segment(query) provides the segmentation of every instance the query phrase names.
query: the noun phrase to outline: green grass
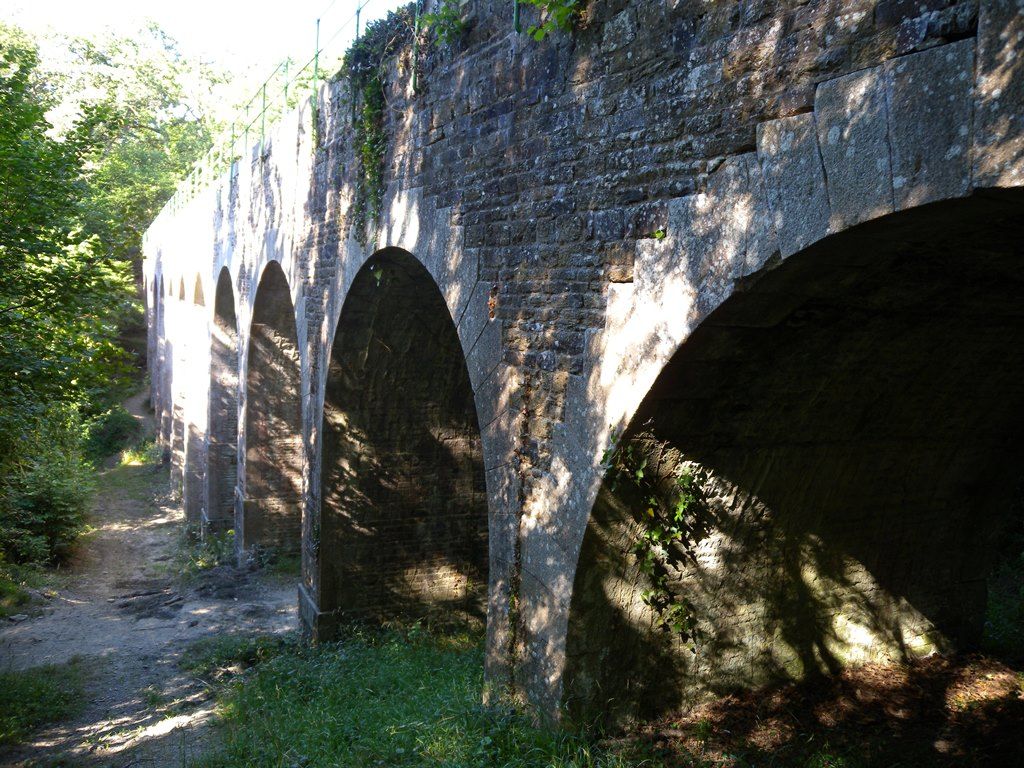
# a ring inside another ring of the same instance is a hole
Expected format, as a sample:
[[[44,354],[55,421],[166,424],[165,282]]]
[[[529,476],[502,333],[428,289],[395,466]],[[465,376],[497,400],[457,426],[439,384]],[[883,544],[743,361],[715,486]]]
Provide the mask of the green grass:
[[[286,651],[293,650],[297,647],[297,636],[293,634],[277,636],[265,635],[236,634],[232,635],[219,635],[199,640],[191,645],[179,665],[187,671],[199,677],[206,677],[235,666],[246,668],[258,665]]]
[[[65,578],[62,574],[38,564],[18,565],[0,561],[0,619],[4,619],[12,615],[29,612],[33,603],[33,598],[30,590],[43,591],[54,591],[62,586]]]
[[[483,645],[478,635],[433,635],[415,627],[407,631],[355,632],[343,641],[314,648],[295,645],[259,664],[221,691],[221,713],[224,742],[221,749],[193,764],[205,768],[280,766],[344,766],[348,768],[403,766],[542,768],[616,768],[660,765],[635,755],[614,754],[586,736],[534,727],[528,719],[510,708],[490,709],[481,706]]]
[[[187,527],[183,529],[175,555],[175,571],[186,583],[194,579],[204,571],[220,566],[234,563],[236,558],[235,535],[233,530],[200,538],[195,528]]]
[[[162,459],[161,453],[161,449],[152,439],[123,449],[121,453],[120,461],[122,465],[133,465],[160,464]]]
[[[73,659],[69,664],[38,667],[18,672],[0,673],[0,745],[20,742],[41,726],[69,718],[79,711],[84,701],[84,681],[85,673],[81,659]]]

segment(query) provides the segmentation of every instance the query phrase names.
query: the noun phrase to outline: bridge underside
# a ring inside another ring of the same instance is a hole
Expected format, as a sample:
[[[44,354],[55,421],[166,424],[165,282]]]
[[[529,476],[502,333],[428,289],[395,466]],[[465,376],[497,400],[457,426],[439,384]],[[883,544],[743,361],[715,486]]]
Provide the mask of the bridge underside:
[[[487,585],[487,503],[480,436],[471,386],[459,339],[443,299],[426,270],[409,254],[392,250],[373,258],[358,275],[346,299],[331,353],[324,404],[319,610],[323,615],[316,629],[319,638],[329,637],[338,618],[429,618],[484,624]]]
[[[645,479],[604,483],[585,536],[570,619],[565,695],[577,712],[651,715],[733,689],[836,670],[850,663],[918,655],[949,646],[973,647],[982,633],[987,577],[998,553],[998,535],[1018,497],[1024,442],[1024,200],[1017,194],[939,204],[862,225],[794,256],[737,292],[692,335],[661,374],[624,438],[632,468],[645,465]],[[693,477],[696,500],[685,511],[682,537],[643,564],[641,536],[662,518],[647,509],[671,509],[680,492],[674,479],[685,472]]]

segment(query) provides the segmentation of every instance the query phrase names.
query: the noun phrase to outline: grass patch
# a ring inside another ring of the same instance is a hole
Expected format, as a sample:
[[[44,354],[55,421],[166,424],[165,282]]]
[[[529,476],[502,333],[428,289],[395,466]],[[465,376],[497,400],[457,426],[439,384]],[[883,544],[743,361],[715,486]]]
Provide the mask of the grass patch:
[[[270,557],[265,566],[265,572],[270,576],[281,579],[297,579],[301,577],[301,554],[287,554],[275,553]]]
[[[220,635],[202,639],[192,644],[180,664],[183,669],[199,677],[219,677],[224,671],[250,668],[269,660],[288,650],[294,650],[297,645],[297,638],[294,634],[284,635]]]
[[[162,450],[153,439],[139,444],[125,448],[121,453],[120,460],[121,465],[135,466],[160,464],[162,461]]]
[[[59,588],[63,586],[63,575],[52,569],[36,564],[21,565],[6,563],[0,560],[0,619],[26,612],[35,602],[33,593],[42,593],[48,596],[54,596]]]
[[[0,744],[14,744],[23,740],[41,726],[69,718],[80,710],[84,702],[84,685],[85,671],[81,659],[74,659],[66,665],[50,665],[17,672],[0,673]]]
[[[234,564],[236,558],[235,535],[233,529],[217,534],[208,534],[204,537],[200,537],[194,528],[186,526],[183,530],[175,555],[176,571],[186,584],[203,572],[219,566]]]
[[[193,765],[214,768],[302,765],[307,768],[343,765],[349,768],[388,766],[424,766],[534,768],[622,768],[633,765],[658,766],[636,754],[620,754],[602,747],[588,736],[538,728],[512,708],[488,709],[481,706],[483,647],[479,635],[435,635],[415,627],[405,631],[355,632],[343,641],[314,648],[295,645],[258,666],[222,690],[221,712],[224,741],[222,749],[199,760]]]

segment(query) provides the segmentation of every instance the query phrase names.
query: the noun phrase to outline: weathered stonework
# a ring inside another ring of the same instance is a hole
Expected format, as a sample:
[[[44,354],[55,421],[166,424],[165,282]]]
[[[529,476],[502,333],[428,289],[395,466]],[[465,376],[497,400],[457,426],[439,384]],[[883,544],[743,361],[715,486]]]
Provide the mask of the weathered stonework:
[[[790,334],[794,316],[814,327],[815,313],[803,307],[819,285],[844,286],[880,252],[874,244],[901,237],[923,271],[942,230],[920,211],[941,202],[943,222],[978,215],[979,200],[1001,211],[992,252],[1003,250],[1021,208],[1012,188],[1024,186],[1024,67],[1020,5],[1009,0],[776,2],[593,1],[579,30],[536,43],[511,31],[511,3],[471,0],[463,6],[467,31],[456,50],[403,50],[388,67],[386,190],[381,217],[362,246],[347,224],[356,186],[351,124],[352,97],[343,79],[321,89],[314,131],[308,107],[289,117],[225,178],[155,221],[146,238],[153,399],[179,484],[185,476],[203,480],[197,519],[224,520],[224,473],[235,472],[235,525],[246,548],[260,516],[300,526],[303,557],[302,614],[314,633],[328,631],[341,602],[325,602],[325,579],[350,541],[323,537],[329,495],[346,490],[324,460],[338,440],[323,423],[335,363],[331,345],[347,333],[348,299],[388,248],[420,263],[442,300],[419,304],[424,328],[448,328],[461,351],[467,387],[444,384],[431,405],[459,452],[480,457],[445,475],[445,496],[473,510],[482,475],[487,501],[487,678],[497,688],[508,686],[552,717],[581,690],[565,671],[579,668],[566,639],[584,625],[596,571],[578,568],[591,520],[615,520],[591,513],[605,474],[600,460],[615,431],[629,426],[670,360],[684,377],[706,324],[764,329],[766,347],[796,358],[810,350],[810,337]],[[886,564],[845,552],[864,595],[862,610],[892,615],[944,643],[975,620],[953,585],[977,582],[971,553],[989,528],[980,524],[950,547],[962,546],[964,579],[943,578],[921,604],[902,609],[917,578],[885,579]],[[399,440],[427,422],[402,422],[419,396],[407,369],[380,363],[381,384],[349,386],[338,408],[346,414],[360,391],[381,393],[351,412],[386,426],[383,449],[401,457],[411,489],[421,489],[444,462],[436,447],[412,451]],[[728,660],[730,683],[753,685],[767,678],[742,652],[681,681],[676,690],[709,689]],[[947,509],[918,500],[903,524],[909,537],[958,524]],[[758,401],[756,381],[729,403],[664,401],[675,422]],[[777,649],[764,624],[708,615],[722,633],[748,638],[747,648]],[[791,513],[760,497],[754,475],[726,476],[719,486],[737,499],[758,497],[779,521]],[[789,559],[737,560],[739,581],[770,569],[785,594]],[[222,269],[232,294],[235,338],[213,321]],[[968,289],[998,302],[1013,273],[1004,265]],[[447,351],[419,364],[425,381],[453,381],[454,360]],[[438,545],[480,528],[456,503],[446,534],[423,538]],[[441,506],[413,490],[406,519],[438,523]],[[991,435],[972,450],[994,467],[1001,442],[992,422],[967,433]],[[235,468],[225,461],[224,402],[236,406]],[[449,572],[456,596],[477,550],[467,544]],[[436,560],[413,576],[406,595],[423,594],[441,571]],[[673,434],[680,456],[694,456],[703,446],[701,432]],[[736,438],[729,452],[700,462],[717,478],[724,456],[758,450]],[[206,301],[200,306],[176,296],[198,276]],[[933,388],[952,398],[967,385],[937,375]],[[898,452],[888,486],[917,470]],[[893,634],[879,631],[862,643],[884,650]],[[632,586],[615,599],[627,614],[637,599]],[[962,335],[964,350],[1003,335]],[[948,410],[932,399],[927,417],[941,425]],[[773,483],[787,477],[781,464],[761,467]],[[876,305],[839,304],[844,313],[882,311]],[[297,527],[262,544],[297,542]],[[260,289],[270,270],[280,275],[274,291]],[[815,392],[796,388],[792,396],[816,403]],[[824,257],[845,236],[843,258]],[[888,523],[875,516],[873,534],[884,537]],[[812,635],[824,625],[808,620],[799,631]],[[796,268],[821,255],[820,271]],[[385,561],[364,548],[357,562]],[[854,424],[849,440],[871,442]],[[479,435],[471,434],[470,391]],[[922,447],[935,473],[942,463]],[[842,407],[821,414],[839,420]]]

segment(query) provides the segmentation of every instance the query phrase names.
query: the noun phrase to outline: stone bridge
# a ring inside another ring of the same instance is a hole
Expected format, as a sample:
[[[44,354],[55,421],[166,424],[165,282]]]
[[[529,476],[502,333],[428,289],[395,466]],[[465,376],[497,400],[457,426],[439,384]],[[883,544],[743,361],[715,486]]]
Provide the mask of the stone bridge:
[[[359,105],[345,77],[322,86],[318,101],[285,118],[267,140],[184,206],[161,213],[144,238],[153,402],[190,522],[205,535],[232,528],[241,554],[301,550],[300,614],[311,635],[327,640],[344,620],[418,616],[486,622],[486,698],[512,694],[553,719],[569,714],[650,715],[737,688],[978,641],[987,579],[1006,521],[1019,514],[1024,400],[1024,7],[1019,0],[592,0],[576,30],[537,42],[513,30],[511,1],[467,0],[462,38],[454,47],[403,47],[386,62],[382,204],[374,216],[352,124]]]

